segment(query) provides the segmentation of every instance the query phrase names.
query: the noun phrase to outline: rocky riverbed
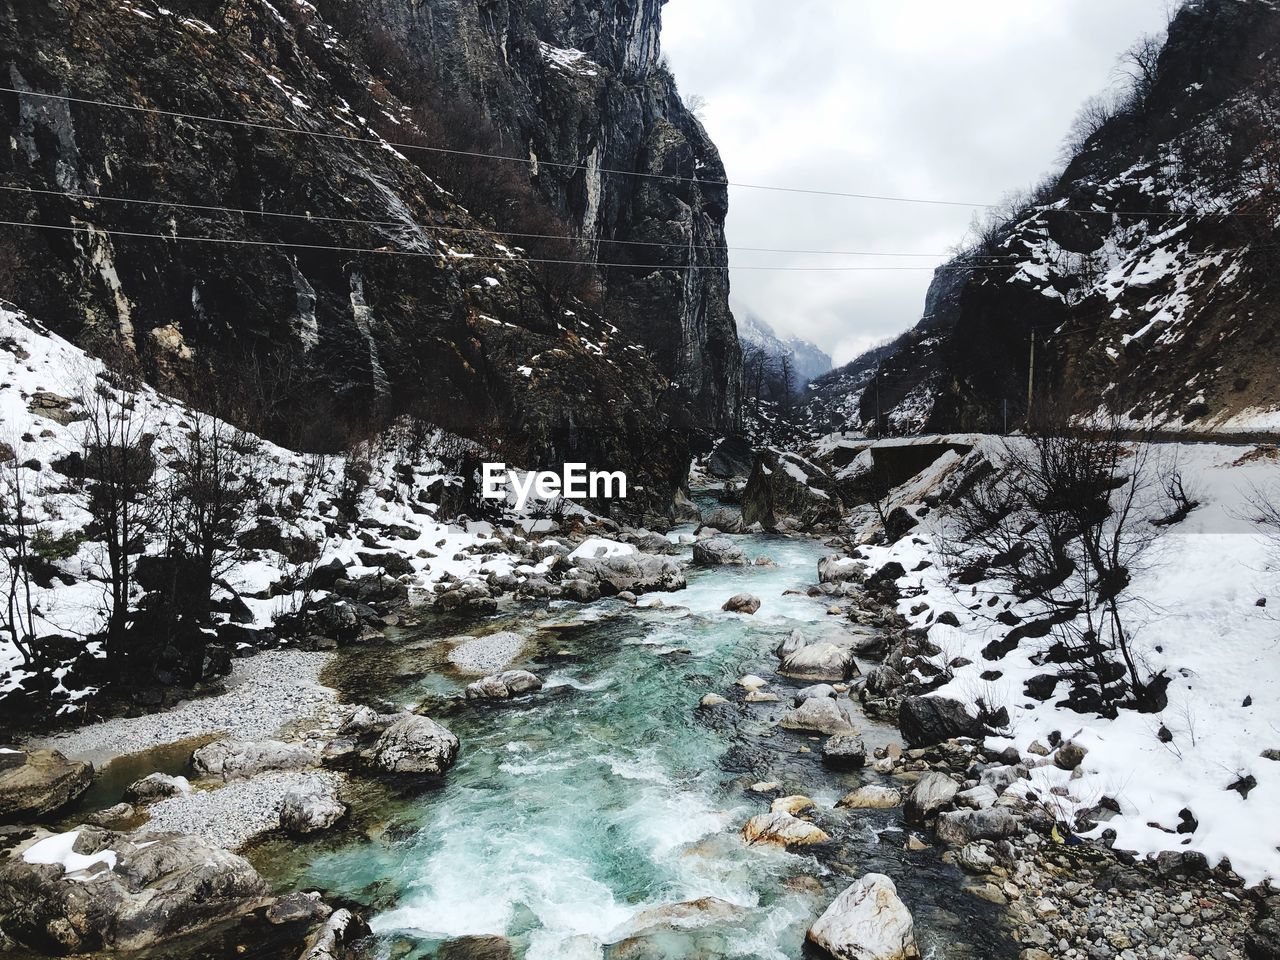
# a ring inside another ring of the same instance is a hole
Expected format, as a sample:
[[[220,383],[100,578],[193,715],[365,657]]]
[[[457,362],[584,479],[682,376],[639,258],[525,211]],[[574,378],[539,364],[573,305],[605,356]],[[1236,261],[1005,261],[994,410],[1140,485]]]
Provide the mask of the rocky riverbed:
[[[148,869],[178,909],[208,882],[235,890],[216,916],[196,914],[186,927],[155,925],[151,938],[251,956],[489,957],[799,957],[805,942],[838,958],[1099,958],[1272,957],[1274,903],[1193,857],[1171,856],[1149,865],[1075,836],[1054,818],[1052,803],[1011,788],[1041,764],[1068,770],[1082,755],[1067,738],[1028,756],[984,745],[983,723],[962,705],[920,695],[905,679],[928,638],[904,628],[890,571],[869,571],[806,537],[715,536],[709,529],[681,558],[662,550],[619,565],[597,556],[587,576],[669,588],[641,604],[625,589],[609,600],[497,611],[466,634],[433,632],[430,622],[332,653],[270,651],[236,662],[224,692],[151,716],[114,719],[33,744],[55,775],[40,828],[3,828],[0,907],[14,950],[133,949],[113,931],[140,906],[113,878],[159,841],[248,854],[202,854],[216,874],[195,873],[175,857]],[[143,751],[193,736],[200,745],[187,763],[97,798],[105,809],[55,813],[87,784],[86,762],[102,762]],[[74,897],[98,883],[114,891],[92,910]],[[19,754],[0,755],[0,779],[19,766]],[[39,887],[46,912],[18,909]]]

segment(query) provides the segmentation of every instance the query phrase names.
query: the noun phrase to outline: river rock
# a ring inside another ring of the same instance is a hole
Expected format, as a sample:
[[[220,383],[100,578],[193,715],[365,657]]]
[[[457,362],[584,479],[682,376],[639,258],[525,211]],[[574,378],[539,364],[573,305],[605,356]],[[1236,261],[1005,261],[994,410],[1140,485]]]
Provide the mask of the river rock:
[[[904,685],[904,679],[897,671],[886,665],[881,664],[872,668],[866,675],[865,689],[870,696],[881,698],[893,694]]]
[[[987,809],[995,805],[998,799],[998,795],[993,788],[985,784],[980,783],[979,785],[959,792],[955,798],[957,806],[975,810]]]
[[[836,807],[852,809],[890,809],[899,806],[903,803],[903,795],[898,789],[872,784],[868,784],[860,787],[846,795],[837,802]]]
[[[787,847],[810,845],[825,842],[830,839],[825,832],[813,824],[788,813],[779,811],[760,814],[747,821],[742,830],[742,835],[748,844],[769,844]]]
[[[774,799],[770,806],[770,812],[784,812],[796,816],[817,806],[811,798],[801,795],[791,795]]]
[[[15,761],[13,752],[5,754],[8,765],[0,770],[0,822],[10,822],[52,813],[80,795],[89,785],[93,776],[93,766],[87,762],[70,761],[57,750],[14,751],[21,757]]]
[[[131,803],[121,802],[110,807],[85,816],[84,821],[85,825],[100,827],[106,829],[119,829],[125,826],[137,816],[137,811]]]
[[[752,594],[743,594],[733,595],[722,607],[723,611],[738,612],[750,615],[754,614],[759,610],[761,603],[760,599]]]
[[[921,956],[915,940],[911,914],[898,897],[894,882],[885,875],[872,873],[864,876],[838,896],[823,914],[809,929],[807,939],[837,960],[915,960]]]
[[[336,784],[328,777],[312,776],[289,788],[282,800],[279,816],[281,828],[296,834],[310,834],[330,828],[346,814],[347,808],[339,799]]]
[[[407,714],[387,728],[377,742],[373,752],[373,762],[379,769],[391,773],[418,774],[444,774],[455,762],[459,746],[458,738],[444,727],[429,718],[413,714]]]
[[[837,696],[837,692],[833,686],[825,683],[811,685],[803,688],[796,692],[793,702],[797,706],[801,705],[805,700],[816,697],[829,697],[833,698]]]
[[[716,509],[703,520],[705,526],[727,534],[740,534],[743,530],[742,518],[740,513],[722,507]]]
[[[959,846],[981,839],[1001,839],[1016,836],[1020,833],[1020,826],[1016,817],[1005,808],[991,808],[980,810],[962,810],[941,812],[938,816],[935,829],[938,839],[949,844]]]
[[[528,671],[522,670],[512,670],[484,678],[471,684],[466,689],[465,694],[466,700],[487,699],[505,699],[540,690],[543,684],[539,677]]]
[[[134,843],[129,837],[89,826],[64,835],[45,835],[21,847],[0,868],[0,921],[6,934],[17,942],[42,947],[55,946],[58,952],[135,951],[253,910],[265,902],[268,886],[246,860],[194,836],[174,835],[147,836],[147,843]],[[69,873],[62,862],[38,863],[30,860],[63,859],[67,853],[80,855]]]
[[[735,435],[722,438],[713,449],[708,461],[708,473],[720,479],[747,478],[751,472],[755,461],[755,452],[747,438]]]
[[[699,702],[699,709],[709,709],[730,703],[728,699],[719,694],[713,693],[706,693]]]
[[[650,935],[664,931],[683,931],[739,923],[749,916],[748,908],[714,897],[704,897],[695,900],[664,904],[643,910],[610,932],[606,939],[611,943]]]
[[[831,583],[860,582],[866,578],[866,564],[852,558],[838,555],[831,555],[822,558],[818,564],[818,577],[820,583]]]
[[[832,682],[842,682],[859,674],[852,654],[848,649],[829,642],[816,642],[796,649],[784,657],[778,671],[782,675],[798,680]]]
[[[741,547],[728,538],[718,536],[697,541],[693,547],[693,561],[695,565],[702,566],[747,565],[748,560]]]
[[[255,742],[220,740],[196,750],[192,757],[193,768],[199,775],[220,777],[225,780],[250,777],[269,770],[296,770],[314,766],[318,760],[318,755],[305,745],[271,740]]]
[[[597,584],[602,595],[613,596],[626,592],[635,595],[658,591],[673,591],[682,589],[688,584],[679,563],[675,558],[639,553],[598,558],[579,558],[574,561],[576,574]]]
[[[1019,779],[1028,779],[1030,775],[1027,767],[1019,763],[1011,765],[1006,764],[996,765],[981,771],[979,778],[980,784],[989,787],[997,796],[1002,794],[1015,782]]]
[[[932,746],[950,739],[961,737],[977,738],[984,735],[983,725],[970,714],[965,706],[958,701],[949,698],[926,696],[905,697],[899,709],[899,727],[908,745],[912,747]]]
[[[155,772],[134,782],[127,787],[124,794],[127,799],[137,802],[147,802],[173,796],[189,794],[193,790],[186,777],[169,775],[159,772]]]
[[[1059,746],[1054,755],[1054,764],[1064,770],[1074,770],[1079,767],[1088,751],[1084,747],[1072,740],[1069,740]]]
[[[822,750],[823,762],[830,767],[841,770],[858,769],[866,764],[866,747],[860,736],[849,734],[831,736],[823,745]]]
[[[842,517],[843,505],[837,493],[834,481],[821,467],[796,454],[772,448],[761,450],[743,492],[742,509],[744,524],[760,523],[765,530],[810,529],[818,525],[831,525],[839,523]]]
[[[788,656],[806,645],[807,641],[799,629],[795,629],[778,646],[775,651],[776,655],[781,659],[785,659]]]
[[[928,771],[921,776],[908,793],[905,814],[908,821],[914,823],[923,823],[938,811],[950,804],[959,791],[959,787],[952,778],[943,773],[935,771]]]
[[[351,955],[350,947],[370,933],[368,925],[358,915],[344,908],[335,911],[326,919],[310,937],[300,960],[344,960]]]
[[[786,729],[826,734],[856,734],[858,729],[853,720],[848,702],[835,700],[827,697],[815,697],[804,701],[801,706],[788,712],[778,724]]]
[[[449,651],[449,662],[461,672],[486,676],[502,671],[521,656],[528,642],[524,636],[508,631],[502,631],[486,636],[463,639]]]

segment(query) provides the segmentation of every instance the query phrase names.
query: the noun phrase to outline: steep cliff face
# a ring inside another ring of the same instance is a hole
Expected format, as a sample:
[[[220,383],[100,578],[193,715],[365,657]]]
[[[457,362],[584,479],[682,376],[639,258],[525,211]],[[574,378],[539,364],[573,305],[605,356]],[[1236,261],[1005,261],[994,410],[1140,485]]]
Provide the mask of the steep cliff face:
[[[938,273],[923,321],[880,362],[881,406],[891,430],[996,430],[1020,425],[1025,411],[1033,333],[1037,341],[1034,384],[1039,401],[1078,414],[1106,408],[1163,429],[1205,432],[1280,428],[1280,386],[1275,235],[1280,217],[1277,187],[1280,134],[1280,8],[1268,0],[1200,0],[1185,4],[1171,25],[1167,42],[1116,106],[1087,133],[1064,172],[992,226],[979,249],[983,269],[953,263]],[[859,395],[859,422],[875,421],[875,400],[865,388]]]
[[[405,411],[495,444],[509,460],[545,465],[578,460],[633,473],[633,508],[660,510],[685,475],[692,424],[730,415],[735,399],[737,344],[724,300],[724,271],[619,271],[605,301],[579,302],[580,284],[556,284],[521,246],[497,231],[496,217],[473,213],[401,143],[430,143],[412,112],[346,37],[304,0],[128,0],[3,0],[0,4],[0,81],[20,93],[0,93],[0,175],[0,220],[57,228],[6,227],[0,238],[0,292],[59,331],[103,352],[124,352],[165,388],[198,398],[214,393],[281,439],[300,446],[330,446]],[[715,152],[681,106],[668,76],[655,69],[657,8],[568,18],[609,30],[598,99],[574,109],[576,85],[595,86],[581,58],[546,51],[527,24],[505,54],[543,58],[542,86],[514,95],[501,43],[489,49],[467,30],[476,6],[433,3],[402,8],[419,17],[452,14],[456,30],[421,54],[507,82],[501,100],[515,121],[544,132],[530,146],[606,164],[633,162],[673,173],[696,172]],[[557,184],[586,235],[600,236],[622,229],[720,245],[723,191],[680,182],[595,179],[567,170],[538,184]],[[661,356],[640,338],[648,328],[604,319],[627,307],[675,351]],[[497,5],[483,5],[486,38]],[[560,23],[562,12],[547,6],[545,19]]]
[[[714,428],[731,427],[740,391],[740,351],[729,305],[724,232],[727,198],[722,164],[702,125],[683,104],[658,48],[662,0],[539,0],[535,2],[452,0],[372,0],[361,4],[362,15],[386,30],[436,86],[477,104],[518,156],[528,155],[537,186],[580,237],[604,276],[605,313],[648,349],[657,364],[683,388],[697,417]]]

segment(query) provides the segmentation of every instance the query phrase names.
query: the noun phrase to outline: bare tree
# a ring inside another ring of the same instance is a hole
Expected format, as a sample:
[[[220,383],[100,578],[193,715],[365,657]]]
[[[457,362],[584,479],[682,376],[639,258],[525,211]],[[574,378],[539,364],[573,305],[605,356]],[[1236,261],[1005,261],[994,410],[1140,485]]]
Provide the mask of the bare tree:
[[[1057,640],[1054,660],[1072,664],[1077,688],[1092,688],[1079,702],[1108,714],[1125,702],[1144,710],[1157,706],[1165,683],[1146,674],[1134,652],[1132,628],[1124,614],[1134,600],[1129,588],[1157,531],[1152,522],[1160,515],[1158,498],[1150,495],[1158,480],[1150,440],[1126,442],[1119,417],[1098,417],[1084,423],[1041,427],[1031,438],[1007,440],[999,470],[972,485],[953,507],[953,530],[944,547],[953,580],[966,584],[986,579],[1017,600],[1041,604],[1049,610]]]
[[[253,525],[264,490],[265,467],[262,440],[206,413],[191,413],[173,441],[175,452],[169,464],[168,498],[174,511],[169,549],[187,561],[184,567],[188,581],[184,589],[195,605],[189,612],[202,621],[208,620],[213,586],[239,558],[238,539]]]
[[[119,669],[124,652],[134,580],[135,557],[143,553],[152,535],[159,508],[154,496],[155,461],[152,452],[154,440],[146,408],[136,397],[142,383],[134,374],[107,371],[88,380],[79,398],[85,415],[83,423],[84,498],[105,555],[101,570],[106,583],[107,615],[105,649],[108,659]]]
[[[36,632],[37,610],[32,576],[33,540],[36,529],[31,493],[16,445],[0,445],[0,478],[0,633],[4,633],[23,658],[24,665],[30,667],[36,660]]]
[[[1160,56],[1164,46],[1164,39],[1154,34],[1145,34],[1138,39],[1120,56],[1117,66],[1117,73],[1125,80],[1128,87],[1128,107],[1132,109],[1145,104],[1156,86]]]

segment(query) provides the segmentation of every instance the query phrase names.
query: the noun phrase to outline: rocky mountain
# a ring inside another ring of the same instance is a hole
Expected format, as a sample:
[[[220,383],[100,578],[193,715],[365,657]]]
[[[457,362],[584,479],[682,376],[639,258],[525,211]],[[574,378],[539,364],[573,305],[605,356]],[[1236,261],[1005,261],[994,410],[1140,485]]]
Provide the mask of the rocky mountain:
[[[865,368],[878,368],[881,408],[889,431],[998,430],[1025,418],[1033,333],[1036,339],[1034,386],[1037,405],[1080,414],[1104,407],[1169,431],[1228,432],[1273,429],[1280,424],[1275,310],[1276,150],[1280,96],[1280,8],[1269,0],[1193,0],[1182,7],[1169,27],[1167,42],[1140,42],[1121,64],[1132,80],[1108,98],[1091,100],[1075,125],[1066,169],[990,219],[973,248],[937,272],[921,322],[882,357],[860,360],[828,405],[848,410],[855,428],[875,422],[876,406]]]
[[[693,427],[728,425],[736,413],[740,361],[723,268],[723,222],[726,200],[721,165],[703,129],[683,106],[657,49],[660,3],[382,3],[228,0],[46,2],[0,2],[1,173],[0,218],[13,223],[0,246],[0,294],[98,354],[138,366],[154,384],[190,400],[207,401],[293,447],[334,449],[405,412],[495,446],[510,460],[539,466],[577,460],[632,472],[635,508],[662,511],[683,479]]]
[[[795,387],[799,392],[807,389],[808,385],[831,370],[832,366],[831,357],[816,345],[797,337],[782,340],[764,319],[746,310],[740,308],[735,312],[738,319],[738,334],[742,343],[759,349],[776,364],[783,357],[787,357],[793,373]]]

